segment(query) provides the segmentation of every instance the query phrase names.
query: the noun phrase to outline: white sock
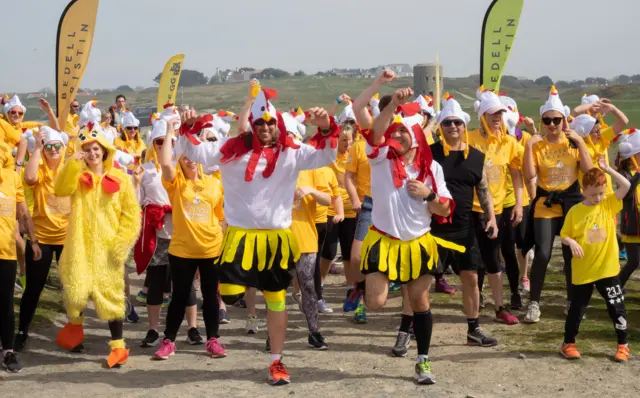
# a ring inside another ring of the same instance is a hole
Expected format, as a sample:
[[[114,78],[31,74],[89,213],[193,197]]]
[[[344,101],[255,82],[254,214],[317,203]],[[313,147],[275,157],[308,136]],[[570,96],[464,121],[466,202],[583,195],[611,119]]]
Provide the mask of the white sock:
[[[271,362],[273,362],[277,360],[280,360],[282,356],[281,354],[271,354]]]
[[[418,355],[417,363],[420,363],[418,364],[425,362],[423,361],[428,361],[428,355]]]

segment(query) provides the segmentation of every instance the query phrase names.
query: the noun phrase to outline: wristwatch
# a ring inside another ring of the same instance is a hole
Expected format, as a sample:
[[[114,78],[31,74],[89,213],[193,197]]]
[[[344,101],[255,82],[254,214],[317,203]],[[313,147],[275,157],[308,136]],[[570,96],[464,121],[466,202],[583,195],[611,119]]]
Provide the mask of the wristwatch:
[[[425,203],[426,202],[431,202],[435,200],[436,198],[436,193],[432,191],[426,198],[424,198]]]

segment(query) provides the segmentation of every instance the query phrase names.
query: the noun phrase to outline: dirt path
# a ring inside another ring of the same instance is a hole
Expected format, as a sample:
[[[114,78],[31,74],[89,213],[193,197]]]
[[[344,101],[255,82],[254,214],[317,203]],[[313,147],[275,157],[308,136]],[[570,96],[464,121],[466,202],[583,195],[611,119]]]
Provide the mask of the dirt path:
[[[321,328],[330,346],[330,351],[315,352],[308,348],[306,323],[295,305],[289,306],[290,322],[285,357],[293,382],[290,386],[274,388],[266,385],[266,371],[270,358],[264,351],[265,331],[253,336],[244,334],[245,310],[230,307],[231,323],[220,328],[229,356],[224,359],[211,359],[205,355],[203,346],[193,348],[184,343],[184,325],[177,354],[167,361],[159,362],[150,360],[153,349],[143,349],[138,346],[146,331],[146,314],[144,306],[137,307],[141,316],[141,323],[125,325],[125,336],[131,348],[131,356],[126,368],[109,370],[102,367],[108,352],[108,328],[96,319],[94,311],[88,311],[86,322],[86,353],[69,354],[55,347],[55,334],[64,321],[63,315],[56,322],[56,326],[34,331],[27,350],[20,358],[25,369],[17,375],[0,374],[1,397],[39,396],[130,397],[147,396],[162,397],[191,396],[279,396],[330,397],[359,396],[518,397],[531,396],[576,397],[581,396],[640,397],[640,360],[634,359],[624,365],[613,363],[605,355],[570,363],[558,357],[554,346],[545,354],[527,354],[524,359],[500,345],[494,348],[472,348],[465,346],[466,322],[459,305],[444,304],[438,307],[438,295],[432,297],[435,323],[430,355],[437,379],[435,386],[416,386],[412,380],[415,352],[414,343],[407,358],[392,358],[389,354],[399,322],[400,297],[392,298],[384,311],[368,314],[368,325],[356,325],[340,310],[344,289],[341,285],[342,277],[331,277],[326,296],[337,313],[320,317]],[[490,309],[485,309],[482,321],[485,328],[499,338],[504,326],[491,323]],[[260,317],[264,318],[264,306],[260,305]]]

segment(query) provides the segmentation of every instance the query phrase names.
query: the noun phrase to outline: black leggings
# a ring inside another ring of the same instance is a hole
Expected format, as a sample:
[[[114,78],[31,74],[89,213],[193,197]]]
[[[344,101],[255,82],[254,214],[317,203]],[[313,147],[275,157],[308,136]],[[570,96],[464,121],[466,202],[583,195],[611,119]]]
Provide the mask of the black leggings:
[[[510,289],[512,295],[519,294],[519,282],[520,274],[519,265],[516,254],[516,234],[517,236],[519,225],[513,228],[511,218],[514,207],[507,208],[504,208],[502,215],[502,223],[498,226],[499,230],[499,239],[501,239],[501,252],[505,262],[505,267]],[[528,213],[528,209],[524,208],[523,211],[523,215]]]
[[[625,243],[624,246],[627,252],[627,262],[621,270],[619,278],[622,287],[624,287],[631,276],[640,264],[640,243]]]
[[[164,293],[171,293],[171,282],[170,265],[152,265],[147,268],[145,280],[147,283],[147,305],[160,305],[163,303]],[[186,306],[191,306],[197,304],[195,290],[193,287]]]
[[[17,261],[13,260],[0,259],[0,340],[3,350],[9,350],[13,349],[13,343],[15,323],[14,314],[13,297],[15,286]]]
[[[25,256],[26,266],[26,287],[23,293],[20,303],[19,326],[18,330],[26,334],[35,314],[38,303],[48,277],[54,254],[59,261],[63,249],[63,245],[58,245],[38,244],[43,254],[39,261],[33,260],[33,250],[29,242],[27,241]]]
[[[318,300],[323,300],[322,287],[321,273],[320,264],[320,255],[317,255],[315,260],[314,279],[314,286],[316,294]],[[318,253],[322,252],[327,232],[327,223],[316,223],[316,228],[318,236]]]
[[[189,298],[193,288],[193,281],[197,270],[200,271],[201,290],[203,299],[202,311],[208,339],[218,337],[219,321],[219,303],[217,298],[218,290],[219,274],[213,263],[215,258],[197,259],[186,259],[169,254],[170,269],[173,288],[173,295],[167,312],[166,327],[164,334],[167,339],[175,341],[179,329],[184,317],[186,308],[189,304]]]
[[[326,260],[334,260],[337,253],[337,245],[340,243],[341,252],[343,260],[350,261],[350,257],[352,245],[355,234],[357,222],[357,218],[346,218],[339,223],[335,224],[333,222],[333,217],[329,216],[328,219],[325,243],[323,249],[320,253],[322,254],[322,258]]]
[[[555,236],[559,234],[563,224],[563,217],[557,217],[555,218],[534,218],[533,220],[535,243],[534,249],[535,255],[531,268],[530,288],[530,301],[539,302],[546,274],[547,268],[551,258],[553,245]],[[567,294],[567,299],[572,302],[571,281],[571,261],[572,255],[571,250],[568,246],[562,245],[562,253],[564,261],[564,270],[566,282]]]
[[[618,344],[627,344],[627,327],[626,312],[624,302],[624,297],[618,277],[611,277],[580,285],[572,285],[573,297],[569,309],[565,325],[565,330],[564,343],[575,343],[575,338],[578,333],[579,327],[592,295],[594,285],[605,301],[608,313],[613,322],[615,331],[617,335]]]

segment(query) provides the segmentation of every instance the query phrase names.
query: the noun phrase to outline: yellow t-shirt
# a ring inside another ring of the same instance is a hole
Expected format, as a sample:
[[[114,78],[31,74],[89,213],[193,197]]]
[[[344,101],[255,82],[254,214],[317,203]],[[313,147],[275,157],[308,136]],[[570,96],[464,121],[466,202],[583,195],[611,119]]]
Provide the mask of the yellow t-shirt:
[[[339,196],[338,187],[338,181],[332,169],[328,166],[318,169],[318,171],[324,174],[325,181],[327,182],[330,194],[332,198]],[[316,217],[315,222],[316,224],[325,223],[328,221],[328,215],[336,216],[333,214],[329,214],[329,206],[322,206],[317,203],[316,210]]]
[[[515,206],[516,202],[515,192],[513,186],[511,175],[510,173],[507,173],[507,194],[504,203],[504,208],[507,208]],[[519,147],[519,155],[523,160],[524,156],[524,147],[531,136],[528,132],[522,130],[522,139],[518,141]],[[523,206],[528,206],[530,202],[530,198],[523,179]],[[521,171],[522,175],[524,176],[523,168],[522,166]]]
[[[163,179],[163,185],[167,192],[173,210],[172,215],[173,229],[171,241],[168,252],[177,257],[197,259],[212,258],[219,256],[221,252],[222,234],[219,217],[222,213],[217,208],[221,206],[223,197],[220,182],[215,178],[208,176],[196,181],[186,179],[181,171],[177,171],[176,177],[172,183]]]
[[[609,164],[608,148],[615,137],[615,133],[612,127],[602,128],[600,139],[594,143],[589,135],[584,140],[590,155],[594,167],[598,167],[598,160],[599,156],[604,156],[607,164]],[[609,174],[605,174],[607,182],[606,194],[614,192],[611,177]],[[583,174],[581,170],[579,170],[579,181],[582,188],[582,184]]]
[[[23,184],[23,192],[30,214],[33,214],[34,210],[34,196],[32,187],[29,186],[25,184]],[[25,173],[26,166],[20,169],[20,178],[24,183],[24,171]]]
[[[337,157],[336,162],[330,166],[337,179],[338,187],[337,191],[342,198],[345,218],[354,218],[358,215],[352,208],[351,202],[348,193],[345,188],[344,179],[344,175],[349,157],[348,152],[344,154],[338,154]],[[335,211],[331,205],[328,211],[328,216],[336,216]]]
[[[78,123],[79,121],[79,115],[73,115],[69,113],[67,116],[67,120],[66,120],[64,128],[64,132],[68,134],[70,137],[74,137],[78,135],[79,129]]]
[[[574,257],[571,262],[572,270],[572,283],[578,285],[590,283],[601,279],[615,276],[619,274],[620,268],[618,256],[618,246],[614,219],[617,213],[622,210],[622,201],[617,199],[615,193],[611,193],[599,204],[595,206],[587,206],[582,203],[576,205],[570,209],[566,217],[561,233],[562,238],[568,237],[575,240],[581,247],[585,256],[581,259]]]
[[[5,260],[17,260],[16,249],[15,229],[16,227],[16,204],[24,202],[23,185],[20,176],[12,170],[2,169],[0,173],[0,259]]]
[[[356,189],[360,201],[364,201],[364,196],[371,196],[371,170],[368,158],[366,154],[366,139],[355,140],[352,146],[346,163],[346,171],[352,172],[355,176]]]
[[[316,213],[316,201],[312,195],[307,195],[297,203],[294,201],[292,216],[292,223],[290,229],[296,238],[301,253],[318,253],[318,237],[315,225]],[[319,191],[331,194],[325,173],[317,169],[318,170],[308,170],[300,172],[297,182],[296,188],[306,186],[314,188]]]
[[[537,185],[548,192],[553,191],[562,191],[570,187],[577,180],[578,176],[579,163],[580,157],[578,149],[572,148],[567,138],[563,135],[558,143],[550,143],[546,137],[532,148],[533,162],[537,172]],[[545,197],[541,197],[536,204],[534,218],[551,218],[562,217],[563,213],[562,206],[558,204],[554,204],[550,209],[544,205]]]
[[[506,136],[500,141],[495,137],[485,137],[480,130],[475,130],[468,133],[468,144],[486,154],[484,167],[492,196],[494,205],[494,210],[496,215],[502,214],[507,193],[507,175],[510,174],[509,169],[521,170],[522,164],[522,159],[520,155],[519,145],[514,137]],[[483,212],[476,194],[474,193],[473,211],[478,212]]]
[[[135,157],[140,157],[142,153],[146,148],[145,144],[142,141],[139,136],[140,133],[138,132],[138,140],[123,140],[118,137],[114,142],[114,146],[118,149],[131,155]],[[133,169],[140,163],[136,161],[128,166],[128,169]]]
[[[30,186],[34,201],[34,207],[32,213],[32,217],[35,228],[35,235],[39,242],[51,245],[60,245],[64,244],[68,223],[68,217],[71,211],[71,197],[59,197],[55,195],[54,190],[55,173],[42,162],[38,168],[36,184]],[[30,185],[25,184],[25,188]]]

